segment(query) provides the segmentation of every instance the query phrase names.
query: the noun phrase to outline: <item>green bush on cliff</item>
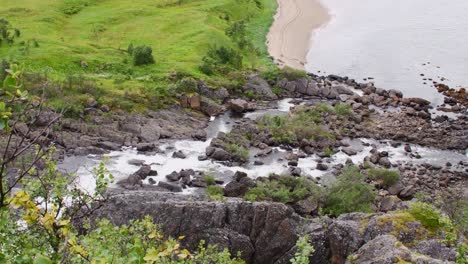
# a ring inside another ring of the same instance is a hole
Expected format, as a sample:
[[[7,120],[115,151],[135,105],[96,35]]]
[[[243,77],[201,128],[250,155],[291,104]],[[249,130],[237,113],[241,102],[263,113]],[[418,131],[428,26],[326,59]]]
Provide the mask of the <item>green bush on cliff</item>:
[[[364,176],[360,172],[358,168],[354,167],[346,167],[338,177],[337,181],[328,188],[323,211],[327,214],[334,216],[338,216],[345,213],[356,212],[372,212],[372,206],[376,196],[376,194],[364,180]]]
[[[297,249],[293,259],[291,259],[291,264],[308,264],[310,263],[309,258],[314,252],[315,251],[313,246],[309,243],[309,237],[310,236],[307,235],[300,237],[296,243],[296,247]]]
[[[400,174],[396,171],[385,169],[371,168],[373,169],[369,169],[367,173],[370,179],[373,180],[381,182],[382,187],[387,188],[393,185],[398,182],[400,178]]]
[[[423,202],[412,202],[408,211],[416,220],[417,220],[427,229],[433,232],[443,228],[447,228],[452,226],[451,221],[448,217],[442,215],[441,211],[437,210],[434,206]]]
[[[251,189],[245,194],[244,199],[251,201],[271,201],[285,203],[291,203],[311,197],[318,202],[323,193],[320,187],[310,180],[305,177],[281,176],[275,177],[261,181],[257,181],[257,186]]]

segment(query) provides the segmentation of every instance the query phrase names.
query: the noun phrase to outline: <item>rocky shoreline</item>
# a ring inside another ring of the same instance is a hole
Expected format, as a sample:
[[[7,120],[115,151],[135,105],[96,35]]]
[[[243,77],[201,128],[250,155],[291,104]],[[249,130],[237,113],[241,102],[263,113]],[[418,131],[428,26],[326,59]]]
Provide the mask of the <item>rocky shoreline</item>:
[[[117,150],[124,146],[133,146],[142,151],[154,151],[148,144],[155,144],[168,139],[192,139],[203,140],[207,138],[203,130],[207,125],[210,117],[217,116],[229,110],[240,113],[260,108],[262,100],[272,101],[281,98],[297,98],[301,100],[326,100],[333,104],[339,102],[351,105],[354,113],[354,127],[350,129],[349,134],[355,137],[363,137],[395,140],[443,149],[451,149],[463,151],[468,148],[468,136],[466,132],[468,117],[464,113],[453,119],[442,114],[433,118],[430,102],[420,98],[404,98],[401,92],[394,90],[386,90],[374,87],[372,83],[357,83],[353,80],[336,76],[321,77],[312,75],[309,79],[304,78],[296,80],[281,79],[269,83],[257,76],[251,76],[242,90],[251,91],[255,94],[254,102],[241,94],[230,94],[226,88],[214,90],[202,83],[198,84],[198,94],[180,97],[180,105],[167,110],[149,112],[145,114],[129,114],[122,111],[112,112],[105,112],[96,104],[88,108],[86,117],[80,120],[64,118],[56,132],[49,136],[52,141],[64,148],[66,153],[75,155],[100,154],[108,150]],[[44,112],[44,123],[55,116],[50,112]],[[278,95],[272,92],[272,87],[276,87],[282,92]],[[372,119],[372,124],[366,123],[367,119]]]

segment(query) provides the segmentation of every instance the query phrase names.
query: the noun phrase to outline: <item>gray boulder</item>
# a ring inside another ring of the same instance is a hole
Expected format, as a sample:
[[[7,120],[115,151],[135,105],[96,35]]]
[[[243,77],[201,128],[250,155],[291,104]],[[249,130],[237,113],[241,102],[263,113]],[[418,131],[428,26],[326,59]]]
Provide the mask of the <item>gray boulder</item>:
[[[166,189],[172,192],[182,192],[182,187],[176,184],[164,182],[163,181],[159,181],[158,184],[159,187]]]
[[[260,77],[256,75],[251,75],[248,79],[246,86],[244,88],[245,91],[253,91],[256,95],[260,95],[263,99],[270,100],[277,100],[278,96],[272,92],[270,85],[265,80]]]
[[[374,239],[370,241],[360,248],[356,254],[349,258],[353,261],[348,261],[345,263],[376,264],[392,264],[396,263],[400,261],[405,261],[411,263],[412,257],[411,251],[400,243],[398,241],[394,236],[388,235],[382,235],[384,236],[379,236]]]

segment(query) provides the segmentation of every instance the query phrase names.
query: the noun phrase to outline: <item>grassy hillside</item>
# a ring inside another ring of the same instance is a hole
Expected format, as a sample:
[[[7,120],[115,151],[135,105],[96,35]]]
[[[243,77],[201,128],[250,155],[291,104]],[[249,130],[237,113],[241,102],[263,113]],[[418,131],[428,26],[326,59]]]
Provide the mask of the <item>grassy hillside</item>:
[[[216,82],[226,78],[221,74],[208,77],[199,70],[202,59],[212,45],[236,48],[236,44],[225,32],[228,27],[237,21],[245,21],[248,37],[260,52],[256,57],[250,50],[241,51],[244,58],[244,68],[261,67],[269,64],[265,45],[266,35],[276,8],[276,0],[88,0],[1,0],[0,17],[6,18],[15,28],[19,28],[22,33],[13,46],[4,45],[0,47],[0,59],[23,62],[28,70],[45,74],[52,79],[66,81],[78,74],[95,80],[106,95],[113,94],[117,96],[127,94],[161,81],[171,72],[182,72],[198,78]],[[151,46],[156,63],[144,66],[133,66],[127,50],[128,44]],[[37,40],[38,47],[32,44],[32,40]],[[87,67],[82,67],[81,62],[86,62]],[[72,91],[62,91],[66,95]]]

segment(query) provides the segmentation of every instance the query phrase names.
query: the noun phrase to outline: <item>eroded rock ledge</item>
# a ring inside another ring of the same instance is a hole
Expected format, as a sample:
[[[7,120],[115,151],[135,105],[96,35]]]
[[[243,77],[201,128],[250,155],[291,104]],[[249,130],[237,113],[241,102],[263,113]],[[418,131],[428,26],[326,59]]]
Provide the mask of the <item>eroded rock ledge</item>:
[[[401,259],[423,261],[417,263],[445,263],[456,260],[456,249],[445,245],[436,234],[432,234],[414,219],[407,221],[396,213],[378,214],[350,213],[334,219],[326,217],[308,219],[302,218],[286,205],[278,203],[263,202],[253,203],[230,198],[223,202],[207,201],[204,195],[178,195],[174,194],[142,191],[130,191],[120,192],[116,191],[111,194],[109,201],[95,212],[93,219],[106,218],[117,225],[126,224],[133,219],[140,219],[148,214],[160,225],[166,234],[173,237],[184,236],[183,244],[189,248],[196,248],[200,240],[204,240],[209,244],[217,244],[234,252],[241,252],[241,256],[249,263],[288,263],[295,251],[295,244],[298,237],[308,233],[316,252],[310,257],[310,263],[393,263],[386,260]],[[377,254],[387,262],[369,261]],[[384,252],[385,247],[393,249]]]

